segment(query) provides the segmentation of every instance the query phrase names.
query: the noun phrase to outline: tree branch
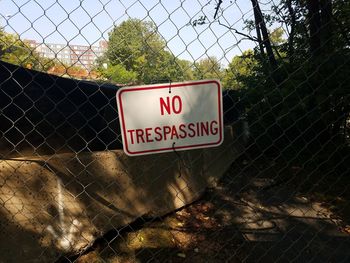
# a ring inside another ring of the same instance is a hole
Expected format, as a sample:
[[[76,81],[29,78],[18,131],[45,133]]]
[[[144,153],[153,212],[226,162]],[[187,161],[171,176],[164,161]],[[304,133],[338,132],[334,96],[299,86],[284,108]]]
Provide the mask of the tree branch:
[[[235,33],[245,37],[250,40],[253,41],[258,42],[258,39],[256,38],[241,32],[236,29],[229,26],[221,23],[219,19],[218,21],[219,25],[223,26],[228,29],[231,30],[233,30]]]
[[[216,9],[214,17],[214,19],[216,19],[221,3],[222,5],[223,0],[219,0],[217,5],[215,9]]]

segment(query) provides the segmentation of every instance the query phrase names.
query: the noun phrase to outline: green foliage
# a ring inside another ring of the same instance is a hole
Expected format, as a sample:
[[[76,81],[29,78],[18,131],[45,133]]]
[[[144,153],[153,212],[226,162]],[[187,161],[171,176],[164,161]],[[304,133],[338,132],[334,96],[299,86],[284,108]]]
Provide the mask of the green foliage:
[[[166,43],[157,32],[157,29],[153,23],[148,21],[142,21],[138,19],[130,19],[123,22],[112,30],[109,35],[109,40],[108,49],[104,58],[100,60],[99,70],[105,78],[121,83],[131,82],[144,83],[151,83],[159,81],[170,80],[174,81],[179,80],[192,79],[193,77],[189,63],[179,59],[172,55],[166,48]],[[107,61],[107,70],[102,65],[102,61]],[[116,75],[121,74],[121,76]]]
[[[334,39],[336,48],[337,47],[342,47],[347,46],[349,49],[350,45],[350,3],[349,1],[341,0],[337,0],[339,1],[334,1],[333,6],[334,12],[333,16],[334,24],[333,30],[334,28],[334,33],[336,36]]]
[[[255,147],[276,156],[291,157],[295,158],[296,154],[307,155],[317,153],[322,146],[330,142],[334,145],[344,145],[346,134],[350,134],[345,126],[350,114],[349,87],[350,79],[350,70],[349,63],[350,59],[349,26],[350,16],[349,1],[333,1],[333,13],[326,13],[325,9],[318,10],[321,14],[321,22],[326,26],[320,26],[319,32],[320,46],[316,53],[310,46],[309,24],[308,11],[305,3],[285,0],[281,4],[292,3],[292,8],[296,14],[293,21],[288,8],[278,8],[279,12],[273,20],[285,24],[290,30],[293,25],[293,31],[285,35],[281,27],[270,32],[269,37],[274,49],[273,51],[277,59],[278,68],[274,70],[270,67],[268,59],[257,48],[243,52],[241,56],[234,57],[229,65],[223,78],[223,87],[238,90],[245,106]],[[333,19],[326,18],[328,14],[333,15]],[[329,27],[333,28],[332,32],[327,31]],[[283,14],[283,21],[278,19]]]
[[[313,60],[307,57],[305,63],[297,66],[284,60],[279,60],[280,68],[279,74],[283,82],[277,83],[267,74],[263,64],[257,60],[251,72],[244,76],[239,78],[240,82],[243,100],[246,107],[248,119],[251,126],[251,133],[258,148],[274,155],[296,156],[296,153],[309,154],[319,151],[321,146],[331,140],[336,140],[342,136],[341,127],[345,122],[349,113],[349,94],[350,68],[346,66],[350,58],[350,52],[335,52],[327,60],[320,58]]]
[[[0,59],[9,63],[19,65],[41,71],[46,71],[54,65],[54,61],[52,60],[40,57],[38,53],[33,50],[26,41],[21,40],[18,35],[6,33],[0,27]]]
[[[258,60],[256,59],[252,50],[248,50],[243,52],[242,56],[235,56],[232,60],[228,66],[226,70],[226,74],[224,74],[222,83],[224,88],[229,89],[246,89],[250,85],[249,80],[255,73],[256,66],[259,64]]]
[[[284,31],[283,28],[279,27],[278,27],[271,32],[269,36],[271,41],[274,46],[277,46],[281,44],[286,42],[286,38],[285,40],[283,36],[284,35]]]
[[[137,73],[132,71],[128,71],[122,64],[118,64],[116,65],[110,65],[107,69],[101,70],[100,71],[103,77],[115,83],[119,83],[128,84],[136,82],[137,77]]]
[[[194,63],[194,77],[197,79],[221,79],[223,76],[223,69],[221,64],[217,58],[213,56],[210,57],[201,59],[199,62]]]
[[[159,52],[164,50],[165,43],[156,32],[156,29],[153,23],[136,19],[130,19],[123,22],[112,30],[109,35],[109,47],[107,51],[107,56],[112,65],[121,63],[124,64],[127,70],[136,70],[141,67],[145,63],[149,63],[149,64],[157,62]]]

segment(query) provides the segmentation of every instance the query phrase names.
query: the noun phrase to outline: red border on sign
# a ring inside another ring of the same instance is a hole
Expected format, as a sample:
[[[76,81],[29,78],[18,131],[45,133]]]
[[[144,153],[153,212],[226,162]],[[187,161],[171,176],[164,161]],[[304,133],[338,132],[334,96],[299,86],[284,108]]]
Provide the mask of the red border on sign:
[[[183,83],[178,83],[161,85],[153,86],[149,85],[144,87],[128,88],[124,88],[118,92],[117,101],[120,110],[119,115],[121,119],[122,123],[122,130],[124,139],[123,144],[125,144],[124,150],[130,155],[137,155],[150,153],[155,152],[161,152],[179,149],[186,149],[200,147],[220,145],[223,139],[223,121],[221,113],[221,94],[220,83],[215,80],[211,80],[207,81],[202,81]],[[208,84],[210,83],[216,83],[218,90],[218,100],[219,126],[219,140],[216,142],[203,144],[187,145],[175,147],[171,147],[141,151],[137,151],[135,152],[129,151],[125,127],[125,122],[121,96],[123,92],[127,92],[145,90],[161,89],[168,88],[177,88],[181,87],[199,85],[204,84]]]

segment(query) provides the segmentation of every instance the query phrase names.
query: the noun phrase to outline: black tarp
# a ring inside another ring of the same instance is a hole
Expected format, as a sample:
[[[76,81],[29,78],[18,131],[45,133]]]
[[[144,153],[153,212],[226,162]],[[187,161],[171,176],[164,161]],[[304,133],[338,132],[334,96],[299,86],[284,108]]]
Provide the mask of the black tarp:
[[[58,151],[104,150],[110,148],[117,148],[121,146],[120,130],[118,126],[118,116],[115,95],[118,87],[112,85],[60,77],[16,66],[0,61],[0,109],[1,153],[7,152],[14,156],[17,152],[35,150],[39,153],[52,153]]]
[[[119,87],[110,84],[65,78],[28,69],[0,61],[0,107],[1,111],[0,118],[0,154],[4,157],[39,154],[48,154],[71,151],[77,152],[84,151],[91,151],[122,148],[115,94]],[[241,111],[235,91],[223,91],[224,120],[225,124],[231,124],[239,119]]]

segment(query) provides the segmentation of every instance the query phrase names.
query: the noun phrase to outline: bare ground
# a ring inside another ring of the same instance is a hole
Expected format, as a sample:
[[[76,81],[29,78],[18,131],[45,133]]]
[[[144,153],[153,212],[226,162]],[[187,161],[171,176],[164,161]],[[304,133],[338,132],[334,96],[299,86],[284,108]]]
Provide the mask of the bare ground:
[[[310,169],[295,165],[264,160],[248,161],[241,157],[231,168],[216,188],[208,190],[202,199],[182,209],[164,217],[145,221],[113,231],[100,240],[88,252],[68,260],[80,263],[89,262],[350,262],[350,218],[349,177],[346,172],[339,175],[332,169],[335,174],[330,174],[320,167]]]

